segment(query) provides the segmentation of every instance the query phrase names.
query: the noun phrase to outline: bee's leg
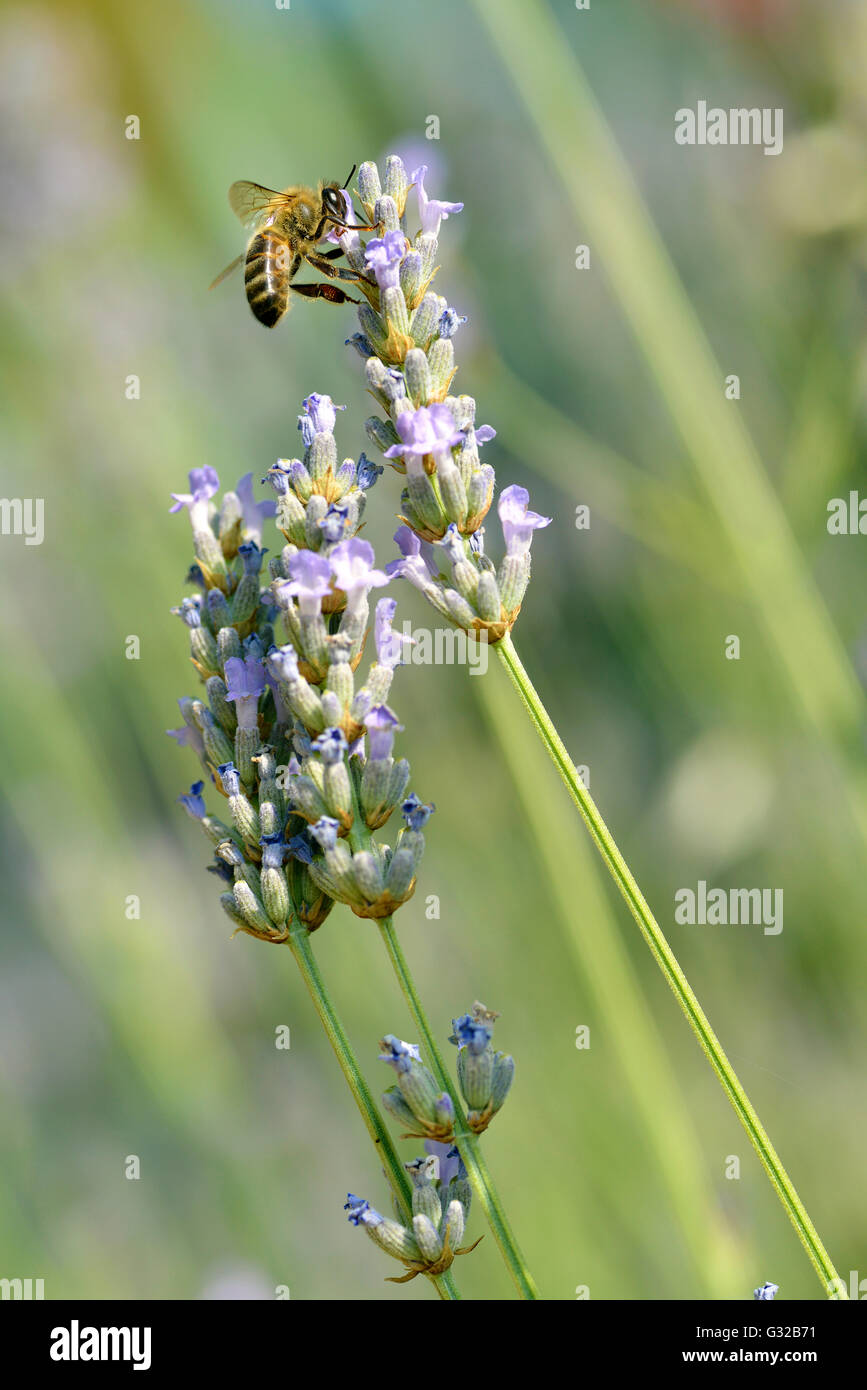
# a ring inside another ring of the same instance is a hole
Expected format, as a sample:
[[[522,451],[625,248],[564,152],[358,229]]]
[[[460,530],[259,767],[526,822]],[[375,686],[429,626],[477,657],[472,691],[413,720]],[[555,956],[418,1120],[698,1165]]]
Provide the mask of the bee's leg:
[[[335,304],[354,303],[362,302],[353,298],[337,286],[330,284],[317,283],[301,284],[291,283],[290,289],[298,294],[311,299],[324,299]]]
[[[343,250],[339,245],[325,252],[314,253],[321,259],[328,260],[333,260],[344,254]]]
[[[316,253],[308,253],[305,258],[312,267],[330,278],[338,278],[352,282],[356,282],[364,278],[360,272],[344,267],[338,267],[331,264],[329,259]]]

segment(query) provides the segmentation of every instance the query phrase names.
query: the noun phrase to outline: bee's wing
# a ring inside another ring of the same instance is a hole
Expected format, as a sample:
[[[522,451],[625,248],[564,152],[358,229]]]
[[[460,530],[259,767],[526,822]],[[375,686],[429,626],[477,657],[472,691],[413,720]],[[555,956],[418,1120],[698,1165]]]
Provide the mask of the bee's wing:
[[[214,288],[218,285],[245,261],[245,253],[242,253],[232,262],[217,276],[209,287],[209,290]]]
[[[267,222],[280,208],[295,201],[298,195],[293,192],[285,193],[269,189],[257,184],[245,181],[238,181],[233,184],[229,191],[230,206],[243,224],[250,229],[258,227]]]

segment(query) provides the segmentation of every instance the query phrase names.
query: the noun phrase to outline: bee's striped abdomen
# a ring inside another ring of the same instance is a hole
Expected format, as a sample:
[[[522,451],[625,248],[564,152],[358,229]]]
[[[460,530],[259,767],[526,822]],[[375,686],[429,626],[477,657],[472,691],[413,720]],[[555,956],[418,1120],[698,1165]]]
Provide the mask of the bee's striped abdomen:
[[[252,238],[248,248],[245,267],[245,285],[248,301],[255,317],[265,326],[273,327],[285,313],[288,305],[289,285],[292,272],[290,247],[286,239],[272,230],[267,229]]]

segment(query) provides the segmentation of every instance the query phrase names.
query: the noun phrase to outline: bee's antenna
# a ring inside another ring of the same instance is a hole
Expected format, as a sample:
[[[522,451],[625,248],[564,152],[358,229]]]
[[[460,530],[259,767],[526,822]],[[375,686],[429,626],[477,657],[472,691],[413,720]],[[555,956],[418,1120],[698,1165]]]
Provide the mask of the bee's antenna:
[[[348,189],[348,186],[358,166],[354,163],[343,185],[342,184],[343,189]]]

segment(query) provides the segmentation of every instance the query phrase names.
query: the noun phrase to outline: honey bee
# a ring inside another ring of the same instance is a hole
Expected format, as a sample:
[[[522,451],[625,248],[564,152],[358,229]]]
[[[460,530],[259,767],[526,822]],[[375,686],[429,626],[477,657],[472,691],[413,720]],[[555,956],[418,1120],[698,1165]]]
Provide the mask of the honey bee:
[[[356,281],[361,278],[356,271],[333,265],[333,261],[344,253],[339,246],[320,253],[314,248],[331,227],[346,228],[353,225],[364,231],[373,229],[363,223],[348,224],[343,192],[356,169],[354,165],[343,186],[335,182],[320,185],[318,191],[298,184],[279,192],[248,181],[234,182],[229,191],[229,205],[252,234],[245,252],[234,260],[212,283],[211,290],[244,262],[246,295],[254,316],[266,327],[274,327],[289,309],[290,292],[338,304],[356,301],[337,285],[319,282],[296,284],[294,278],[304,261],[331,279]]]

